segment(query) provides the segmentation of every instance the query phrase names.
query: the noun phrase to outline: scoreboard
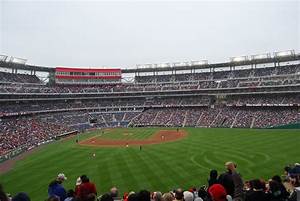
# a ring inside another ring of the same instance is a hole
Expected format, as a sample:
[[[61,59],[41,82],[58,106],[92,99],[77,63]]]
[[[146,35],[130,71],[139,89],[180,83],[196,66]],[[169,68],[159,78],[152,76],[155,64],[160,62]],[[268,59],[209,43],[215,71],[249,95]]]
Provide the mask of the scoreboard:
[[[66,84],[71,83],[76,84],[80,83],[84,84],[111,83],[116,83],[121,82],[122,75],[121,73],[121,69],[119,68],[78,68],[60,67],[56,67],[55,72],[55,79],[56,83],[61,83]]]

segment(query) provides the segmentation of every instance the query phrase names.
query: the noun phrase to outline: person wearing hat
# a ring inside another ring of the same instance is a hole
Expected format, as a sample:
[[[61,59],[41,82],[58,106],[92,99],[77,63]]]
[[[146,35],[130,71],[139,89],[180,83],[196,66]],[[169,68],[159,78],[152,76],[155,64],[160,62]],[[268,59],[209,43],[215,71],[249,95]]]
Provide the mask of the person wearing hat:
[[[62,184],[68,178],[62,173],[60,173],[55,180],[50,183],[48,189],[48,197],[55,196],[59,197],[60,200],[65,200],[66,196],[66,191]]]
[[[75,188],[75,195],[78,196],[79,196],[79,189],[82,182],[81,179],[81,177],[78,177],[76,181]]]
[[[78,198],[79,197],[81,201],[85,201],[89,200],[90,195],[97,195],[97,192],[96,187],[94,183],[90,182],[89,178],[85,175],[82,175],[80,178],[82,183],[79,186]]]
[[[210,187],[209,187],[208,191],[213,201],[227,201],[226,197],[227,195],[225,188],[220,184],[214,184]]]

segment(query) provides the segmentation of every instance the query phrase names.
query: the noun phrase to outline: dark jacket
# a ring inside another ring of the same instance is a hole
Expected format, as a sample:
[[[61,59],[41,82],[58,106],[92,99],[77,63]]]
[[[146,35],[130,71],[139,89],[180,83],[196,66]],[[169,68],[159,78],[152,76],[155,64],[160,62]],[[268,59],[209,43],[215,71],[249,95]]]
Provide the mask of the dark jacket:
[[[227,172],[222,174],[221,174],[218,179],[218,183],[222,185],[225,189],[228,195],[232,196],[233,198],[234,192],[234,184],[232,176],[229,172]]]
[[[234,191],[233,198],[243,198],[244,196],[244,194],[243,189],[244,185],[243,181],[241,177],[237,172],[234,172],[231,174],[234,185]]]
[[[246,195],[245,201],[269,201],[269,197],[266,193],[261,190],[256,191],[252,190],[251,190],[247,192]]]

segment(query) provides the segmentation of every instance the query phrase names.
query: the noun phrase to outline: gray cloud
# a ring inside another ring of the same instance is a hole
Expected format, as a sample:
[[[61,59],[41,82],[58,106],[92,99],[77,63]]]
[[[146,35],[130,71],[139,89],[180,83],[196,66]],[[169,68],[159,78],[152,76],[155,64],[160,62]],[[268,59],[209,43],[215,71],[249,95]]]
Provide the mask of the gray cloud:
[[[231,56],[245,55],[291,49],[300,50],[300,6],[299,1],[232,1],[168,2],[126,2],[78,1],[74,2],[68,1],[0,1],[0,21],[1,25],[0,40],[0,53],[14,56],[27,58],[30,63],[49,66],[94,66],[131,67],[139,63],[156,63],[207,59],[211,62],[226,61]]]

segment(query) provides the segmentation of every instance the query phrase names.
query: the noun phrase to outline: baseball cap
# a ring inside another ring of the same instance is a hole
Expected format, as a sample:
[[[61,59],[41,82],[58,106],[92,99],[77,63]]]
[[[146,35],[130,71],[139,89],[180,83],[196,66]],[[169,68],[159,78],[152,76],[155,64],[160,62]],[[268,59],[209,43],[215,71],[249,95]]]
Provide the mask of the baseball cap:
[[[82,182],[80,177],[78,177],[76,181],[76,186],[81,185]]]
[[[208,190],[208,191],[213,199],[216,201],[224,201],[226,200],[226,196],[227,194],[225,189],[222,185],[218,184],[215,184],[211,186]]]
[[[67,180],[67,176],[66,178],[65,174],[61,173],[59,173],[57,177],[57,179],[62,180]]]

